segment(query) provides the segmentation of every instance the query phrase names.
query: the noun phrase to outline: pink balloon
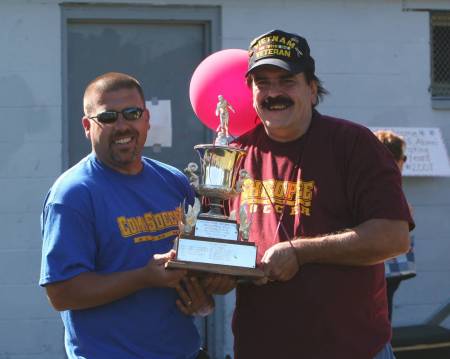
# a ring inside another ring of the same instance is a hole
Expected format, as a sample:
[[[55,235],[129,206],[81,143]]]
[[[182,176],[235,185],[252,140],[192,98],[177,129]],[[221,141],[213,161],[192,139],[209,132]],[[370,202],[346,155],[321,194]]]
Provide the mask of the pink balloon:
[[[191,104],[196,115],[206,126],[215,131],[220,123],[219,117],[215,113],[216,107],[218,100],[218,95],[222,95],[234,109],[235,113],[229,110],[229,131],[233,136],[238,136],[255,127],[259,121],[256,113],[252,105],[252,94],[246,83],[245,76],[247,70],[248,52],[241,49],[227,49],[212,54],[203,60],[197,67],[192,76],[190,84],[190,98]]]

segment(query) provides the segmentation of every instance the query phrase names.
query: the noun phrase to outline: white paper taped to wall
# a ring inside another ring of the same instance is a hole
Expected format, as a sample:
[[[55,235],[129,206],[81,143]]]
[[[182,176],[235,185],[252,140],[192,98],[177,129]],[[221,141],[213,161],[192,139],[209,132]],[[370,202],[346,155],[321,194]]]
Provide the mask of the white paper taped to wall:
[[[172,127],[171,104],[171,100],[154,100],[152,101],[146,101],[146,106],[150,112],[150,124],[151,126],[147,136],[147,139],[145,143],[145,147],[150,147],[157,145],[164,147],[172,147]]]
[[[382,130],[390,130],[403,137],[406,142],[406,152],[407,160],[402,171],[404,176],[427,176],[446,177],[450,176],[450,169],[449,160],[446,147],[439,128],[407,127],[371,127],[371,131]]]

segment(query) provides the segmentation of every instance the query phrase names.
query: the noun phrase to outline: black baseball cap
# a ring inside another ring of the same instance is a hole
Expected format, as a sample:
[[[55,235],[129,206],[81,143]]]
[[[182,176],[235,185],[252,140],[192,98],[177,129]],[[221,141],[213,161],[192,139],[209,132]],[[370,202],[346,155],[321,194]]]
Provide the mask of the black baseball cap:
[[[273,30],[259,36],[252,41],[249,48],[249,55],[247,75],[257,68],[263,65],[271,65],[276,66],[295,74],[310,70],[313,74],[315,70],[315,64],[314,60],[310,55],[310,49],[306,39],[296,34],[285,32],[281,30]]]

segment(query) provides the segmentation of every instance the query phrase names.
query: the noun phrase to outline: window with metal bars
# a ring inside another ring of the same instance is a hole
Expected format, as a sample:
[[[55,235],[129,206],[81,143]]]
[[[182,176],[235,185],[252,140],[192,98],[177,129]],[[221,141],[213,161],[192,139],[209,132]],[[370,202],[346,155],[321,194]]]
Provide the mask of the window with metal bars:
[[[431,93],[433,100],[445,100],[447,103],[450,99],[450,11],[433,11],[431,14],[431,63],[432,67],[431,76]]]

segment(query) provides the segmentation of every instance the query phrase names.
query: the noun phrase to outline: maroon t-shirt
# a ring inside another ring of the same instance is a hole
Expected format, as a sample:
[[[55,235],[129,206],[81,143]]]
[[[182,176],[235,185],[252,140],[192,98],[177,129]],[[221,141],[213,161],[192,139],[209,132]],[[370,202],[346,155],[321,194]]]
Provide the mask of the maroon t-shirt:
[[[344,120],[323,116],[315,112],[310,128],[300,139],[284,144],[269,139],[261,125],[238,139],[236,145],[248,150],[243,166],[252,176],[245,181],[240,203],[244,204],[251,223],[250,240],[258,245],[258,263],[266,249],[274,244],[295,236],[310,237],[332,233],[356,226],[367,220],[377,218],[406,220],[413,226],[408,207],[401,188],[401,176],[390,153],[367,128]],[[240,284],[237,289],[236,308],[233,320],[236,359],[266,358],[345,359],[351,358],[370,359],[390,340],[391,330],[388,318],[383,264],[368,266],[350,266],[312,263],[303,265],[294,278],[286,282],[273,282],[263,286]],[[277,229],[280,217],[282,225]]]

